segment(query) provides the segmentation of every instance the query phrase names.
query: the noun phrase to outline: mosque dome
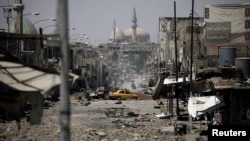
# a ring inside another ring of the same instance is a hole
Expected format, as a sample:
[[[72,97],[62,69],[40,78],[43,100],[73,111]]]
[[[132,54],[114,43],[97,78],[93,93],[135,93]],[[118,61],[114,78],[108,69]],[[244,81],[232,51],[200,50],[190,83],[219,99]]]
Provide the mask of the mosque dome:
[[[35,27],[29,19],[25,17],[23,17],[23,34],[37,34],[37,31]],[[14,26],[15,28],[15,21],[12,21],[10,25],[10,32],[12,33],[16,33]]]
[[[136,35],[137,41],[142,42],[149,42],[150,40],[150,36],[148,32],[147,32],[143,29],[139,27],[137,27],[136,30]],[[123,32],[125,36],[127,42],[128,40],[128,42],[132,41],[132,33],[133,35],[132,30],[132,28],[129,28],[123,31]]]
[[[122,30],[117,27],[116,26],[115,33],[113,30],[110,35],[109,41],[113,41],[116,40],[118,42],[122,42],[123,41],[125,36]]]

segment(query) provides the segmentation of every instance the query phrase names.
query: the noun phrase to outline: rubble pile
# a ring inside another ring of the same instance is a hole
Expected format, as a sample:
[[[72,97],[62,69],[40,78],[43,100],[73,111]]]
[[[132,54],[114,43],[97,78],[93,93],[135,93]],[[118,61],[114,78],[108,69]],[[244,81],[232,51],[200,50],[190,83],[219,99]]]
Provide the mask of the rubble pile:
[[[101,100],[91,101],[91,104],[87,106],[82,105],[80,100],[76,99],[77,100],[71,100],[71,107],[72,111],[71,118],[71,141],[136,141],[149,141],[156,140],[154,141],[169,140],[179,140],[184,137],[175,137],[174,130],[173,126],[167,124],[167,120],[159,118],[155,115],[160,113],[160,109],[154,109],[153,105],[158,104],[152,100],[130,100],[122,101],[122,104],[116,105],[114,100]],[[17,125],[15,121],[1,122],[0,131],[0,141],[5,140],[16,140],[39,141],[44,141],[45,138],[48,141],[56,141],[60,139],[59,110],[60,102],[53,103],[54,106],[44,110],[42,119],[42,123],[38,125],[32,125],[24,119],[21,120],[21,127],[18,131]],[[113,112],[113,116],[107,116],[107,110],[109,114]],[[161,130],[165,127],[169,126],[168,130]]]

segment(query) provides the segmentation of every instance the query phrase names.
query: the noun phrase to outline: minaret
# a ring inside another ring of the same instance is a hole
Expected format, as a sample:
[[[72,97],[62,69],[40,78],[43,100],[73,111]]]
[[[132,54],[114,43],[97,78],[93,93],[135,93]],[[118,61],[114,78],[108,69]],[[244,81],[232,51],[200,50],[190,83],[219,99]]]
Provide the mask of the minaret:
[[[136,13],[135,6],[134,6],[132,18],[132,42],[136,42],[136,34],[137,22]]]
[[[22,34],[23,32],[23,14],[24,6],[22,2],[22,0],[15,0],[14,4],[15,6],[13,7],[14,13],[15,19],[16,17],[15,22],[15,27],[14,25],[15,29],[14,27],[16,33]]]
[[[117,42],[116,41],[115,36],[116,38],[115,32],[116,34],[116,21],[114,19],[113,30],[113,36],[114,34],[113,39],[113,43]]]

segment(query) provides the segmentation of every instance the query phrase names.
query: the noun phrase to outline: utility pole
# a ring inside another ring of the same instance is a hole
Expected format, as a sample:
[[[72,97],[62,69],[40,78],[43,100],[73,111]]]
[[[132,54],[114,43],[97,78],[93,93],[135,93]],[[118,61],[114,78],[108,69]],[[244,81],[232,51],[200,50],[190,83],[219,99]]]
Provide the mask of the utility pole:
[[[191,51],[190,55],[191,53],[190,60],[190,97],[192,97],[192,76],[193,70],[192,72],[193,68],[192,70],[193,62],[193,23],[194,9],[194,0],[192,0],[192,10],[191,15],[192,13],[191,19],[192,17],[191,21],[192,19],[191,25],[192,23],[191,28],[191,45],[190,47]],[[192,117],[193,116],[189,115],[189,129],[192,129]]]
[[[43,62],[44,58],[43,55],[44,57],[44,50],[43,39],[42,34],[43,36],[43,32],[42,28],[39,28],[39,34],[41,35],[39,39],[40,44],[40,48],[38,49],[40,50],[39,53],[39,60],[38,58],[39,62],[39,65],[42,66],[43,66]]]
[[[177,34],[176,29],[177,31],[176,22],[176,1],[174,1],[174,26],[175,30],[174,28],[175,34],[175,63],[176,79],[175,89],[176,99],[176,106],[177,104],[176,109],[177,119],[179,116],[179,100],[178,85],[178,60],[177,62],[178,58],[177,43]]]
[[[61,78],[60,91],[61,100],[60,111],[60,121],[59,119],[60,125],[60,132],[61,130],[60,139],[62,141],[70,141],[70,113],[69,86],[69,61],[68,63],[69,57],[69,51],[68,38],[69,40],[68,33],[68,1],[66,0],[58,0],[57,4],[59,9],[58,8],[59,22],[60,35],[61,57],[61,69],[60,74]]]
[[[116,34],[115,36],[116,32],[116,21],[114,19],[113,32],[114,34],[113,39],[113,43],[116,43]]]

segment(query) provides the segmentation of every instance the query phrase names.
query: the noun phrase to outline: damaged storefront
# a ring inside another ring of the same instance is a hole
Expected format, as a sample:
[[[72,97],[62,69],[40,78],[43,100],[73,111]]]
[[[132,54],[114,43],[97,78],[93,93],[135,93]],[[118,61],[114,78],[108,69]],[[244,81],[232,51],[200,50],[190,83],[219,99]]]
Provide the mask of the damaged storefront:
[[[193,119],[198,119],[198,121],[201,116],[205,116],[205,118],[208,122],[208,124],[219,125],[250,125],[250,88],[248,82],[239,82],[235,80],[231,79],[223,79],[220,77],[212,77],[206,82],[210,84],[205,86],[214,86],[209,89],[213,91],[209,93],[214,95],[204,95],[200,96],[190,97],[188,103],[188,110],[190,115],[192,115]]]
[[[45,99],[52,96],[53,92],[58,90],[61,82],[61,77],[60,79],[59,71],[46,69],[41,67],[27,65],[17,60],[11,56],[6,56],[0,53],[0,117],[6,117],[8,121],[13,119],[19,121],[23,113],[27,113],[27,111],[24,112],[24,110],[27,105],[31,105],[31,110],[29,114],[29,119],[31,124],[41,124],[41,119],[43,112],[43,106]],[[69,84],[72,85],[78,77],[78,76],[69,72]]]
[[[218,92],[224,95],[225,102],[226,104],[224,107],[224,111],[222,112],[223,122],[222,124],[225,125],[250,125],[250,88],[248,87],[235,87],[233,88],[221,90]]]

